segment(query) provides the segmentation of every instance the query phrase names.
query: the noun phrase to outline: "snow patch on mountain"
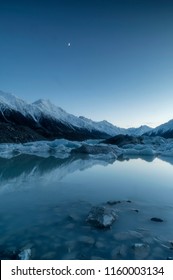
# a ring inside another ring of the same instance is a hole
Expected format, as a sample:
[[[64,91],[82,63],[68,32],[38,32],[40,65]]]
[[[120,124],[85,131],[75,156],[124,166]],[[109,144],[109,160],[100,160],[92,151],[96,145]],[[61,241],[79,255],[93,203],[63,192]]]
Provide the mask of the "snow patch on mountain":
[[[119,134],[129,134],[140,135],[152,129],[146,126],[142,126],[138,128],[132,128],[128,129],[120,128],[104,120],[99,122],[93,121],[84,117],[78,117],[68,113],[61,108],[53,104],[48,100],[40,99],[35,102],[30,104],[15,96],[9,93],[5,93],[0,90],[0,109],[2,113],[6,110],[14,110],[20,113],[26,117],[32,118],[35,122],[39,122],[41,117],[48,117],[61,122],[65,124],[70,127],[76,127],[81,129],[85,129],[91,132],[93,131],[97,131],[108,134],[108,135],[113,136]]]
[[[84,121],[73,115],[68,113],[60,107],[57,106],[51,103],[49,100],[40,99],[35,102],[31,104],[37,109],[37,112],[42,112],[42,115],[44,112],[44,115],[48,116],[56,120],[60,120],[62,122],[68,124],[66,125],[71,125],[80,128],[85,128],[91,130],[93,129],[92,126],[88,126]]]
[[[86,118],[82,116],[78,117],[86,122],[84,123],[86,123],[91,126],[94,127],[95,130],[103,131],[108,134],[112,136],[116,135],[117,134],[126,134],[127,132],[127,130],[123,128],[120,128],[112,124],[105,120],[97,122],[96,121],[92,121],[91,119]]]
[[[137,128],[130,128],[126,130],[128,130],[128,134],[131,135],[139,136],[143,134],[151,131],[152,129],[152,128],[146,125],[143,125]]]
[[[35,108],[35,107],[32,106],[32,104],[30,104],[19,98],[9,93],[5,93],[1,91],[0,92],[0,111],[3,112],[6,110],[13,110],[17,112],[20,112],[22,115],[31,117],[32,118],[36,121],[37,121],[37,116],[42,112],[37,112]]]
[[[158,134],[163,134],[169,131],[173,131],[173,119],[163,124],[158,126],[149,133],[148,133],[149,135],[153,134],[157,135]]]

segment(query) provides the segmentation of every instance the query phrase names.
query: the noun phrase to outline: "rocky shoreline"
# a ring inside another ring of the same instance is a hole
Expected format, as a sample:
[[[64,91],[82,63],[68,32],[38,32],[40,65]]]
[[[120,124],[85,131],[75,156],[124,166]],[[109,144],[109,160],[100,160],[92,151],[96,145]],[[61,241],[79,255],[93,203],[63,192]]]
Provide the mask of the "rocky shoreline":
[[[89,207],[87,203],[81,201],[79,206],[84,206],[84,211],[81,215],[76,211],[77,209],[73,206],[68,215],[65,221],[53,226],[51,225],[52,231],[46,233],[47,228],[45,224],[45,230],[47,241],[47,243],[45,238],[42,242],[37,243],[39,240],[28,246],[29,243],[32,237],[27,235],[26,245],[21,249],[15,249],[5,248],[5,243],[0,249],[0,258],[3,260],[11,259],[9,260],[48,259],[117,259],[162,259],[173,260],[173,240],[162,240],[147,229],[143,227],[137,227],[140,225],[143,218],[142,213],[142,209],[139,209],[137,204],[129,200],[124,201],[116,200],[111,200],[95,206],[90,206],[90,210],[86,212]],[[148,224],[152,223],[152,226],[156,226],[161,223],[163,228],[166,221],[165,217],[155,217],[149,216],[145,218]],[[59,235],[57,226],[58,224],[62,232],[64,228],[69,229],[69,235],[65,237],[65,238]],[[54,249],[49,247],[50,237],[54,231],[58,232],[54,235],[53,233],[54,243],[57,244]],[[45,241],[47,244],[47,251],[39,255],[38,249],[45,245]],[[128,224],[125,231],[118,230],[120,223]],[[58,206],[51,210],[54,211],[59,219],[61,215]],[[135,226],[127,223],[127,217],[129,220],[136,220]],[[58,250],[62,250],[62,254],[57,254]],[[31,235],[33,234],[32,227],[31,229]],[[35,231],[35,235],[39,234]],[[61,229],[61,224],[63,225]]]

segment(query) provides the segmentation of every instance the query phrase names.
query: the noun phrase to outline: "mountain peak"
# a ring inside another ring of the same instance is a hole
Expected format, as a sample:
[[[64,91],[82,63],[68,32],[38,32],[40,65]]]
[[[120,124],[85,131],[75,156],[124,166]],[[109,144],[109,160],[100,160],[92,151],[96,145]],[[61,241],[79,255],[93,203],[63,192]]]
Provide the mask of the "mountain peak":
[[[79,118],[85,121],[92,121],[92,120],[83,116],[79,116]]]
[[[63,116],[67,114],[63,109],[57,106],[52,103],[51,102],[49,99],[40,99],[36,101],[31,104],[35,107],[36,106],[39,110],[48,115],[49,115],[54,118],[63,118]]]
[[[10,93],[6,93],[2,91],[0,91],[0,100],[1,108],[6,109],[6,108],[16,110],[14,111],[18,111],[25,115],[26,107],[30,105],[29,104],[23,100]]]
[[[45,105],[49,104],[50,106],[51,103],[49,99],[39,99],[37,100],[31,104],[39,105],[41,104]]]
[[[120,134],[139,135],[149,132],[151,128],[145,125],[143,125],[138,128],[132,128],[126,129],[118,127],[105,120],[101,121],[94,121],[82,116],[78,117],[74,115],[68,113],[61,108],[50,102],[50,100],[44,99],[40,99],[36,101],[31,104],[29,104],[21,99],[9,93],[5,93],[2,91],[0,91],[0,110],[3,115],[6,110],[13,110],[19,112],[26,117],[28,117],[38,123],[40,122],[42,118],[54,120],[56,122],[63,124],[67,127],[74,129],[72,130],[78,129],[88,131],[91,133],[92,131],[96,131],[100,133],[108,135],[113,136]],[[172,128],[173,119],[166,124],[166,129],[170,127]]]
[[[21,102],[21,101],[25,103],[22,99],[20,99],[14,95],[10,93],[6,93],[0,90],[0,102],[5,102],[3,103],[11,104],[11,105],[17,102]]]
[[[167,138],[167,137],[169,138],[173,138],[173,119],[172,119],[167,122],[158,126],[151,131],[151,134],[163,136]]]

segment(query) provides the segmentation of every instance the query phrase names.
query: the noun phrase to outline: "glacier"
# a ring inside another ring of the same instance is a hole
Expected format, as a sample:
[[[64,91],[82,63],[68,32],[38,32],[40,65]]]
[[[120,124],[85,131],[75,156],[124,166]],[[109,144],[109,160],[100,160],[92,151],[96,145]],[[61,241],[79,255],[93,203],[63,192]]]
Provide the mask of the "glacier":
[[[79,156],[83,155],[91,157],[96,159],[118,159],[121,157],[127,158],[127,156],[142,156],[165,157],[173,157],[173,139],[166,139],[159,136],[152,137],[144,136],[142,144],[126,144],[120,147],[116,145],[110,144],[104,144],[100,142],[100,140],[73,141],[71,141],[64,139],[59,139],[51,141],[40,141],[32,142],[21,144],[14,144],[8,143],[4,144],[0,144],[0,158],[4,158],[9,159],[16,157],[23,154],[26,155],[33,155],[45,158],[52,157],[62,159],[68,158],[73,155],[77,155]]]

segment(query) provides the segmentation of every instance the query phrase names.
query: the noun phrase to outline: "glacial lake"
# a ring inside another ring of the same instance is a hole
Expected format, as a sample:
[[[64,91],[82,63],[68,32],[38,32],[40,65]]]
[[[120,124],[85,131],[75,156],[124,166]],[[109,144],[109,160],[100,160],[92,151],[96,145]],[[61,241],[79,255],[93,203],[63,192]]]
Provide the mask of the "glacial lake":
[[[22,155],[11,159],[0,159],[0,252],[11,252],[30,248],[32,252],[32,259],[164,259],[173,258],[173,166],[170,159],[164,159],[145,157],[119,161],[107,161],[97,158],[72,156],[67,159],[57,159],[53,157],[43,158],[35,156]],[[102,205],[116,209],[118,218],[109,229],[99,229],[88,223],[86,219],[92,207]],[[155,222],[150,220],[154,217],[158,217],[164,222]],[[110,201],[121,201],[113,206],[106,203]]]

